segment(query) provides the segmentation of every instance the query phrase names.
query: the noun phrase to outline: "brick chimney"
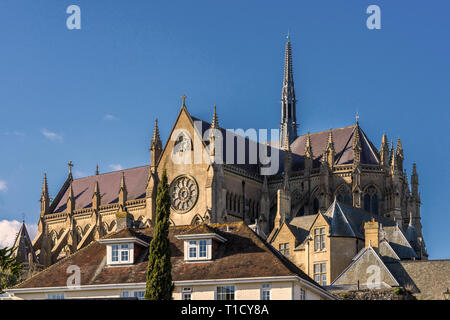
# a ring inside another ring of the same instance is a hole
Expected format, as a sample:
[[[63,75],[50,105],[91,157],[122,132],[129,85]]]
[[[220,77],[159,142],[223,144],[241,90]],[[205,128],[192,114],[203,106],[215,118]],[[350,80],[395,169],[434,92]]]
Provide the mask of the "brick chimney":
[[[379,245],[379,222],[377,222],[373,217],[372,221],[366,222],[364,223],[365,239],[365,247],[369,247],[369,245],[374,248],[378,249]]]

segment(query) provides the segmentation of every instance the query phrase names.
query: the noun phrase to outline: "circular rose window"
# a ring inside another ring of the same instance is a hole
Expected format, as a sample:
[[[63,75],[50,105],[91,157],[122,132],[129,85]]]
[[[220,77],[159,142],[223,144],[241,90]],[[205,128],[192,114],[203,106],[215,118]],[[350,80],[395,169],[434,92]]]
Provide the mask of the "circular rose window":
[[[172,208],[180,212],[186,212],[193,208],[197,200],[198,196],[198,187],[196,182],[193,178],[186,176],[180,176],[171,182],[170,188],[171,202]]]

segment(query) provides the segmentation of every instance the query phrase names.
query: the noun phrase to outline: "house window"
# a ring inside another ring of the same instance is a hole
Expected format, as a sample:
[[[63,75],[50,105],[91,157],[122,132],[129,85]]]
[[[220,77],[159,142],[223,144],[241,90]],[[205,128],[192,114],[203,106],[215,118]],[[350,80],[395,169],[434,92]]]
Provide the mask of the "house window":
[[[304,289],[302,288],[300,288],[300,300],[306,300],[306,293]]]
[[[235,286],[218,286],[216,289],[216,300],[235,300]]]
[[[187,260],[206,260],[210,258],[209,248],[212,241],[208,240],[189,240],[191,241],[187,241],[187,245],[186,248],[188,253],[187,256]]]
[[[325,250],[325,228],[318,228],[314,230],[314,241],[315,245],[314,247],[315,251],[320,251]]]
[[[289,251],[289,243],[281,243],[283,244],[279,244],[279,252],[284,255],[284,256],[289,257],[290,252]]]
[[[189,258],[197,258],[197,241],[189,241]]]
[[[270,284],[263,284],[261,290],[261,300],[271,300],[271,288]]]
[[[145,291],[134,291],[133,293],[133,297],[134,297],[140,300],[144,300],[145,298]]]
[[[182,300],[192,300],[191,297],[192,292],[192,288],[190,287],[186,287],[182,289]]]
[[[191,297],[191,293],[189,292],[185,292],[187,293],[182,293],[182,300],[192,300]]]
[[[319,284],[323,286],[325,286],[327,281],[326,270],[326,263],[320,263],[318,264],[314,264],[314,280]]]
[[[110,246],[110,263],[114,264],[127,263],[131,263],[132,261],[132,255],[133,245],[131,244],[116,244]]]
[[[145,291],[141,290],[137,290],[135,291],[122,291],[121,293],[121,297],[124,298],[132,298],[132,297],[136,298],[140,300],[144,300],[145,298]]]
[[[52,300],[61,300],[65,299],[65,294],[63,293],[50,293],[47,295],[47,299]]]
[[[202,258],[206,258],[207,254],[207,244],[206,240],[200,240],[199,243],[199,257]]]

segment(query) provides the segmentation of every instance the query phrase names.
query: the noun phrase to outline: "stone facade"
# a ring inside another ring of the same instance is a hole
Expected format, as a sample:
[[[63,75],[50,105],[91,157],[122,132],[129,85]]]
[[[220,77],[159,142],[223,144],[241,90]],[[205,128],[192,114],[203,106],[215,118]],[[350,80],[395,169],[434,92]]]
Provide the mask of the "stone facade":
[[[219,151],[224,149],[216,132],[225,133],[225,129],[220,128],[216,110],[213,114],[211,123],[195,118],[189,113],[183,96],[182,106],[165,146],[161,141],[157,122],[150,145],[151,156],[150,164],[142,167],[91,176],[74,180],[71,171],[71,162],[67,179],[54,199],[50,201],[46,176],[43,183],[38,235],[32,243],[42,265],[48,266],[115,230],[115,213],[127,211],[136,225],[147,226],[154,223],[156,192],[161,173],[166,170],[171,188],[172,202],[171,225],[185,225],[203,222],[222,222],[243,220],[248,224],[255,224],[261,236],[266,237],[278,226],[297,217],[315,214],[328,208],[336,198],[342,202],[396,222],[405,230],[410,226],[414,228],[411,236],[418,256],[423,259],[427,258],[422,232],[418,174],[414,164],[410,185],[403,166],[404,154],[400,139],[395,150],[392,142],[390,149],[386,135],[382,139],[380,151],[376,149],[358,123],[347,127],[297,136],[296,100],[294,88],[291,45],[289,40],[286,45],[286,54],[282,96],[282,119],[280,140],[264,144],[257,143],[257,148],[269,148],[280,153],[280,168],[275,174],[268,176],[261,174],[262,162],[240,164],[224,161]],[[350,254],[345,253],[347,246],[357,247],[362,245],[353,239],[344,239],[328,245],[344,253],[344,263],[336,257],[337,270],[343,269]],[[315,262],[323,258],[333,262],[333,252],[308,255],[309,271]],[[174,159],[194,158],[200,152],[209,161],[183,161],[176,163]],[[247,155],[252,143],[248,137],[241,137],[245,143]],[[328,274],[328,279],[333,278],[336,274]]]

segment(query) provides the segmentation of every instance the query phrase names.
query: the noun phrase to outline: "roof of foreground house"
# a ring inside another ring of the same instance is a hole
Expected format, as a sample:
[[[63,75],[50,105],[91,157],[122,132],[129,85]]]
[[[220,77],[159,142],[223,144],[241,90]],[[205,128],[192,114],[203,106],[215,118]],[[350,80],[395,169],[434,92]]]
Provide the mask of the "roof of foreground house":
[[[184,262],[184,241],[175,236],[188,233],[190,230],[198,228],[198,226],[180,226],[170,227],[169,234],[171,245],[171,253],[172,275],[173,281],[184,281],[247,278],[296,276],[319,288],[316,283],[296,266],[264,241],[242,222],[222,224],[209,225],[207,229],[216,233],[227,240],[217,246],[214,253],[214,259],[204,262],[188,263]],[[141,283],[146,281],[146,274],[148,262],[148,250],[143,250],[134,265],[107,267],[106,262],[106,244],[102,241],[93,241],[89,245],[18,285],[14,289],[66,286],[67,276],[67,268],[71,265],[76,265],[80,267],[81,275],[81,285],[121,284],[126,283]],[[153,232],[152,228],[138,230],[124,229],[102,239],[112,239],[136,237],[147,242],[151,241]]]

